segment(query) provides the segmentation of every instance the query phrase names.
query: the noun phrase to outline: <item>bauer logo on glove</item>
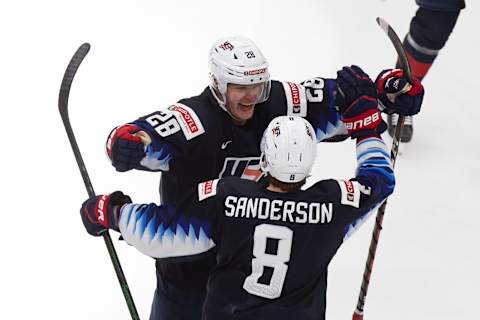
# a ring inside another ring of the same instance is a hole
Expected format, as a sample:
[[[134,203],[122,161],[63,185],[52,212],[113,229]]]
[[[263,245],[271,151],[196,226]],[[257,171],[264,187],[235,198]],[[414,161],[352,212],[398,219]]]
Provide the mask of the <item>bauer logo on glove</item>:
[[[344,122],[348,131],[356,131],[364,129],[375,129],[381,121],[380,113],[375,110],[369,110],[361,115],[347,119],[344,118]]]
[[[119,212],[122,205],[132,202],[129,196],[124,194],[120,190],[107,195],[94,196],[86,200],[82,205],[80,212],[83,223],[88,233],[95,236],[101,235],[104,231],[109,229],[118,230],[118,226],[117,224]]]
[[[360,67],[354,65],[350,67],[343,67],[342,70],[338,71],[336,80],[340,94],[343,98],[339,100],[339,108],[342,115],[342,120],[346,127],[349,135],[353,138],[359,138],[379,134],[385,130],[385,126],[381,126],[382,120],[378,109],[377,94],[374,84],[370,78]]]

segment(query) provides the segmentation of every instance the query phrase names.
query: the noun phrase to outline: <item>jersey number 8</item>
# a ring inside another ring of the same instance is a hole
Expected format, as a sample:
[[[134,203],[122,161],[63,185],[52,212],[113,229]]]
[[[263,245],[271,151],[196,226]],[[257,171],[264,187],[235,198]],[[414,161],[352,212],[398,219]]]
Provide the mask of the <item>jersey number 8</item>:
[[[262,224],[255,227],[254,238],[252,266],[252,273],[244,280],[243,288],[251,294],[266,298],[273,299],[278,298],[281,294],[288,268],[287,262],[290,260],[291,248],[292,245],[293,231],[287,227],[267,224]],[[268,238],[278,240],[278,248],[276,254],[271,254],[266,252]],[[264,273],[264,267],[271,267],[273,271],[269,284],[265,284],[258,282]]]

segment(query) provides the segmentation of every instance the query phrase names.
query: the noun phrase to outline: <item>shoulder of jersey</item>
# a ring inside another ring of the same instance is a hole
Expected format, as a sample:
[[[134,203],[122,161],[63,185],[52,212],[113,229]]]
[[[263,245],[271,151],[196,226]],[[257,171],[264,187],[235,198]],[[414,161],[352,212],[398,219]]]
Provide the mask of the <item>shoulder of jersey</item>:
[[[218,196],[234,194],[242,194],[251,192],[255,190],[261,186],[257,182],[240,178],[241,177],[230,176],[219,179],[215,179],[202,182],[198,184],[198,195],[199,201],[206,199],[213,196]]]
[[[225,113],[216,104],[207,88],[200,95],[180,100],[179,102],[173,104],[166,109],[174,114],[180,125],[188,141],[204,133],[220,126],[218,125],[222,118],[222,113]]]
[[[360,204],[361,194],[369,195],[369,190],[363,186],[357,181],[344,180],[338,179],[330,179],[328,180],[323,180],[314,184],[311,188],[321,193],[326,197],[339,202],[341,205],[350,206],[355,208],[359,208]]]
[[[285,101],[285,92],[283,84],[283,82],[276,80],[272,80],[271,83],[271,87],[269,100],[267,100],[267,102],[275,104],[279,102],[280,101]]]
[[[305,88],[298,84],[292,82],[272,80],[271,85],[270,99],[269,100],[271,112],[275,114],[277,113],[305,117],[307,114],[307,101]]]

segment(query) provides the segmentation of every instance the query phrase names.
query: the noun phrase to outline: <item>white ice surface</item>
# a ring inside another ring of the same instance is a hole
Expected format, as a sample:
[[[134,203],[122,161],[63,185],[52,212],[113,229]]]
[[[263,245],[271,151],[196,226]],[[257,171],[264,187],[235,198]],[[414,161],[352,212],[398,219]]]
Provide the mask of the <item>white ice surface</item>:
[[[77,210],[87,195],[57,110],[58,89],[66,66],[75,49],[86,40],[93,46],[74,82],[70,98],[70,118],[96,193],[106,193],[120,188],[139,202],[157,201],[159,175],[139,172],[117,174],[108,162],[103,150],[106,136],[111,128],[185,97],[200,93],[207,83],[207,53],[213,40],[225,35],[242,34],[254,39],[268,58],[274,79],[297,81],[316,75],[334,77],[337,69],[346,64],[358,64],[374,77],[382,68],[393,67],[396,55],[387,37],[375,23],[375,17],[382,16],[403,36],[416,9],[414,0],[276,1],[103,1],[5,0],[0,2],[0,110],[3,130],[0,162],[2,193],[2,217],[0,227],[0,319],[130,319],[129,315],[103,241],[86,235]],[[480,141],[476,123],[480,119],[478,63],[480,47],[477,34],[480,27],[478,1],[469,1],[449,41],[424,82],[427,91],[421,115],[415,117],[415,135],[412,143],[403,147],[397,163],[397,190],[389,201],[366,305],[366,319],[478,319],[480,276],[479,247]],[[349,319],[356,303],[373,223],[373,218],[341,248],[330,267],[327,315],[329,319]],[[147,320],[155,284],[154,261],[113,238],[141,318]],[[319,146],[319,158],[314,171],[314,178],[349,178],[353,173],[355,162],[353,143],[349,142]]]

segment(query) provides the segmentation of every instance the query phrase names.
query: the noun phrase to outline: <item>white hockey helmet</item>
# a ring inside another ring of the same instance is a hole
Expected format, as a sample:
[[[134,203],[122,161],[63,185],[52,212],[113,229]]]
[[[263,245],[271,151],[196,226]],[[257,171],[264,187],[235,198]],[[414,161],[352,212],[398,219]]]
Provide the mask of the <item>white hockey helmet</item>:
[[[261,169],[279,181],[286,183],[292,183],[299,182],[306,178],[310,172],[316,156],[316,152],[317,148],[315,131],[309,122],[300,117],[292,116],[281,116],[273,119],[268,126],[263,135],[261,145],[262,156],[261,159]]]
[[[259,84],[260,83],[264,84],[262,92],[256,103],[261,103],[268,99],[270,91],[270,77],[268,69],[268,63],[261,52],[252,40],[244,37],[237,36],[222,38],[214,42],[209,54],[210,88],[220,106],[225,110],[225,106],[227,87],[228,83],[243,85]]]

